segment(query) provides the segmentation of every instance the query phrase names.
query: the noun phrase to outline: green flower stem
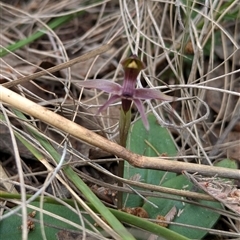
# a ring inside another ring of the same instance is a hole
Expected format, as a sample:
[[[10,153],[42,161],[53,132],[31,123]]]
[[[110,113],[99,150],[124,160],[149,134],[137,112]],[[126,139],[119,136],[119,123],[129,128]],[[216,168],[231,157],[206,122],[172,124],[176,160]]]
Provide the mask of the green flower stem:
[[[120,143],[121,146],[126,147],[126,143],[131,122],[131,109],[130,109],[125,113],[121,107],[120,117],[119,126]]]
[[[120,145],[126,148],[126,143],[131,122],[131,107],[126,113],[122,110],[124,109],[121,106],[119,125],[119,126]],[[119,161],[118,170],[118,176],[122,178],[123,178],[124,174],[124,159],[123,161]],[[123,194],[120,190],[118,193],[118,200],[117,205],[118,209],[121,209],[123,204],[122,202],[123,200]],[[122,182],[120,180],[118,183],[119,186],[123,186]]]

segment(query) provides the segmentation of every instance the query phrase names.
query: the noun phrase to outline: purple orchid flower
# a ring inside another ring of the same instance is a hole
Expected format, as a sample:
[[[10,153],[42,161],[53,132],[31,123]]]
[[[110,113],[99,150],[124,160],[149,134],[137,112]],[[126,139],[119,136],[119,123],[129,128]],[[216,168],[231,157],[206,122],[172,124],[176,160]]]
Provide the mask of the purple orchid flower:
[[[82,81],[81,83],[77,83],[77,85],[82,87],[89,88],[98,89],[106,92],[111,94],[111,96],[108,100],[104,105],[100,107],[97,113],[98,114],[105,109],[111,104],[115,102],[121,98],[122,104],[122,108],[125,113],[129,111],[131,106],[131,103],[134,102],[141,116],[144,125],[147,130],[149,129],[149,125],[144,109],[144,107],[141,100],[145,100],[156,99],[164,101],[171,101],[175,99],[170,96],[164,94],[158,90],[154,89],[140,88],[142,89],[136,89],[135,85],[136,85],[137,78],[139,74],[145,67],[144,63],[135,55],[133,55],[126,59],[121,62],[124,70],[124,77],[123,86],[113,82],[106,80],[92,80]]]

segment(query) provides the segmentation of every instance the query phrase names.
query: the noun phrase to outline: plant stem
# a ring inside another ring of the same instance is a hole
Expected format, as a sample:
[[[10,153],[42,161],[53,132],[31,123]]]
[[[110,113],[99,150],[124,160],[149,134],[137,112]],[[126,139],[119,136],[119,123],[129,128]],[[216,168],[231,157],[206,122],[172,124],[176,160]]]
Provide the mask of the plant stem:
[[[123,110],[123,108],[121,107],[119,124],[119,128],[120,144],[122,146],[125,148],[126,147],[126,143],[131,122],[131,109],[125,113]],[[124,176],[124,160],[120,161],[119,160],[118,171],[118,177],[123,178]],[[123,202],[123,193],[120,191],[119,190],[117,199],[118,199],[117,205],[118,209],[121,209],[123,205],[122,200]],[[123,185],[122,181],[120,179],[118,182],[118,186],[122,187]]]

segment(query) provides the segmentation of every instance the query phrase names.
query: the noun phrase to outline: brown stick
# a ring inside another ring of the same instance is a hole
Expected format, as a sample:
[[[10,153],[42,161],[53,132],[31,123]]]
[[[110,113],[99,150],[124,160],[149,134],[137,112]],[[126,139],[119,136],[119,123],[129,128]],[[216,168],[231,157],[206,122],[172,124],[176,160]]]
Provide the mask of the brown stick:
[[[62,69],[64,69],[74,65],[75,64],[81,62],[83,62],[109,50],[111,47],[113,43],[114,42],[107,44],[100,47],[84,54],[65,63],[60,64],[42,71],[17,79],[13,81],[2,84],[2,86],[7,87],[5,88],[10,88],[17,85],[40,77],[47,74],[56,72]]]
[[[171,161],[155,157],[147,157],[139,155],[129,151],[123,147],[102,137],[91,131],[39,105],[0,85],[0,100],[5,103],[19,110],[44,122],[65,132],[70,134],[75,137],[87,143],[100,148],[104,150],[128,161],[132,165],[139,168],[156,169],[168,171],[173,172],[181,172],[184,170],[190,173],[194,173],[197,172],[205,176],[216,176],[229,178],[236,179],[240,180],[240,170],[237,170],[219,167],[209,166],[197,164],[174,161]]]

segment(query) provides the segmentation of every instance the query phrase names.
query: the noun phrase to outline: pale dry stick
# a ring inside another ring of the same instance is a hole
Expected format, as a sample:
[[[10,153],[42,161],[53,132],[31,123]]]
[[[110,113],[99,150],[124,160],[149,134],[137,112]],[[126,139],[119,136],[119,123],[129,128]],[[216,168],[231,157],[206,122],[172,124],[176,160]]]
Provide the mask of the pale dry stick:
[[[195,81],[191,84],[196,83],[198,85],[202,85],[202,84],[206,85],[206,84],[214,81],[218,79],[220,79],[226,76],[233,75],[239,72],[240,72],[240,69],[234,70],[233,70],[230,72],[226,72],[223,74],[213,78],[210,78],[209,80],[208,75],[209,75],[215,71],[219,68],[223,67],[225,63],[226,62],[230,60],[234,57],[237,56],[237,53],[240,47],[239,48],[234,50],[234,52],[230,54],[227,58],[225,58],[223,62],[219,63],[216,67],[207,67],[210,69],[208,69],[206,74],[195,79]],[[203,78],[204,80],[205,81],[201,81]],[[213,63],[210,64],[213,65]],[[235,66],[234,63],[233,65]],[[200,80],[201,82],[199,82]]]
[[[87,230],[89,232],[89,230],[86,229],[83,229],[83,227],[79,226],[80,225],[74,222],[70,221],[64,217],[62,217],[58,214],[38,207],[30,204],[28,207],[28,208],[41,213],[47,216],[49,216],[66,224],[66,225],[68,224],[74,227],[80,231],[85,231]],[[110,238],[107,238],[103,237],[96,233],[93,234],[97,237],[93,239],[97,239],[106,240]],[[17,205],[19,205],[19,201],[13,200],[11,200],[11,202]],[[121,238],[117,235],[115,233],[114,239],[119,240],[121,240]],[[48,226],[49,223],[45,225]],[[92,234],[92,232],[91,232],[88,234]],[[39,222],[37,219],[36,222]],[[109,235],[111,235],[110,233]]]
[[[218,230],[214,229],[210,229],[206,227],[204,227],[194,226],[189,224],[176,222],[168,221],[153,220],[151,219],[152,222],[162,222],[169,223],[169,224],[185,228],[189,228],[191,229],[207,231],[210,235],[210,233],[213,234],[220,236],[224,236],[233,237],[232,239],[237,240],[239,240],[239,233],[237,232],[238,233],[227,231]],[[236,237],[238,238],[233,238]],[[228,237],[227,239],[229,239]]]
[[[136,154],[113,142],[61,116],[31,101],[8,89],[0,85],[0,100],[4,103],[44,122],[50,125],[70,134],[74,137],[96,147],[98,147],[110,153],[126,160],[132,165],[136,167],[150,169],[155,169],[168,171],[173,172],[181,172],[184,170],[193,173],[197,172],[205,176],[215,176],[224,177],[234,179],[240,179],[240,170],[230,169],[219,167],[209,166],[182,162],[165,160],[160,158],[154,157],[149,157],[143,156]]]
[[[32,15],[27,12],[17,8],[17,9],[11,6],[3,4],[0,4],[0,6],[2,5],[4,7],[8,9],[8,8],[15,11],[19,14],[21,13],[22,14],[25,16],[27,16],[31,19],[35,20],[43,26],[45,30],[39,30],[41,31],[45,31],[49,37],[51,43],[51,36],[54,36],[58,42],[59,43],[59,47],[62,54],[67,60],[68,58],[66,51],[62,42],[56,33],[45,23],[40,19],[39,15]],[[65,13],[66,15],[66,12]],[[69,74],[70,76],[70,73]]]
[[[166,47],[164,40],[162,36],[162,34],[159,30],[158,24],[155,20],[154,16],[152,15],[152,11],[149,7],[149,5],[147,9],[151,22],[152,21],[154,28],[157,34],[157,38],[158,38],[161,44],[160,46],[160,44],[156,44],[156,45],[161,47],[163,50],[165,54],[164,53],[165,58],[167,61],[169,66],[173,72],[175,76],[177,76],[179,75],[176,70],[176,69],[173,65],[171,60],[169,56],[169,53],[170,49]],[[146,35],[142,35],[146,38],[148,37]],[[175,51],[171,51],[172,53]]]
[[[45,181],[41,189],[42,189],[42,193],[40,196],[40,206],[39,204],[40,209],[43,209],[44,201],[44,195],[43,193],[50,184],[52,181],[56,176],[62,167],[63,164],[66,156],[67,148],[67,143],[65,140],[64,144],[63,151],[59,162],[52,172],[49,172],[48,176],[47,176]],[[41,233],[43,240],[47,240],[46,234],[44,228],[44,216],[42,211],[40,211],[39,215],[40,225]]]
[[[171,128],[182,129],[190,127],[194,126],[193,125],[203,121],[207,119],[210,113],[209,107],[208,107],[207,103],[198,97],[181,97],[183,98],[179,98],[175,101],[180,101],[187,100],[196,99],[205,107],[206,111],[206,112],[204,115],[197,119],[191,121],[187,123],[185,123],[181,117],[175,112],[175,115],[181,123],[183,125],[178,125],[166,122],[159,117],[155,109],[157,108],[152,106],[152,104],[149,104],[152,111],[161,125],[162,126]],[[168,102],[163,102],[156,106],[159,107],[168,104]],[[194,137],[194,135],[192,132],[192,137]],[[147,101],[149,101],[148,99]]]
[[[125,0],[121,0],[120,2],[119,0],[120,11],[122,19],[123,24],[126,34],[128,40],[129,48],[130,48],[132,53],[134,52],[134,48],[132,44],[131,37],[132,35],[129,33],[130,29],[130,23],[133,17],[129,12],[127,7],[126,7],[127,5]],[[130,17],[128,21],[126,16],[125,18],[125,15],[129,17]]]
[[[177,18],[178,22],[182,30],[186,29],[185,28],[183,23],[182,20],[180,6],[181,8],[181,4],[180,0],[176,0],[175,3]]]
[[[197,26],[195,26],[193,21],[190,21],[190,24],[191,28],[189,28],[189,32],[191,40],[192,45],[194,50],[194,54],[192,64],[190,73],[188,77],[187,83],[191,83],[195,80],[197,71],[198,70],[200,74],[200,76],[203,76],[204,68],[204,61],[203,46],[202,46],[198,36],[198,33]],[[197,43],[194,43],[195,42]]]
[[[69,60],[67,52],[65,47],[64,46],[63,42],[61,40],[58,36],[53,30],[54,35],[51,35],[48,31],[46,34],[48,37],[54,51],[55,52],[60,52],[64,61],[64,62],[68,62]],[[66,93],[61,103],[61,104],[56,110],[62,107],[66,101],[69,96],[70,89],[71,85],[71,69],[69,68],[68,67],[64,73],[65,77],[66,75],[66,80],[64,85],[64,89]],[[54,37],[55,37],[57,41],[59,46],[57,47],[56,41],[55,43],[53,36]],[[60,62],[60,60],[57,56],[56,58],[57,62]]]
[[[191,137],[192,137],[197,144],[199,148],[207,160],[208,158],[206,152],[203,147],[199,140],[199,138],[194,135],[190,128],[192,125],[196,125],[198,122],[202,121],[208,117],[209,115],[209,108],[205,102],[197,97],[194,98],[196,98],[205,106],[206,110],[206,114],[205,114],[198,119],[196,119],[188,123],[185,123],[181,117],[177,114],[178,115],[175,115],[181,123],[181,125],[180,126],[173,124],[165,123],[158,115],[155,109],[150,102],[150,104],[149,104],[153,113],[157,119],[161,126],[170,127],[172,127],[176,129],[186,129]],[[177,100],[182,100],[186,99],[188,100],[190,98],[180,98]],[[162,102],[159,106],[164,104],[168,102]]]
[[[91,5],[89,5],[82,7],[76,8],[73,10],[66,11],[60,12],[58,11],[61,10],[59,3],[58,3],[57,7],[59,8],[56,8],[56,4],[54,4],[54,8],[52,9],[47,9],[48,11],[45,15],[40,15],[42,14],[38,12],[36,15],[36,16],[40,19],[49,18],[55,18],[68,15],[78,13],[76,12],[84,11],[88,9],[96,7],[104,3],[106,3],[110,1],[111,0],[105,0],[103,3],[103,1],[95,3]],[[31,15],[20,9],[15,7],[8,4],[6,4],[2,2],[0,2],[0,7],[3,8],[9,9],[8,11],[12,10],[13,12],[16,11],[18,12],[16,13],[21,13],[29,16]],[[42,12],[47,11],[44,8]],[[54,13],[55,10],[58,13]],[[34,17],[34,15],[30,17]],[[69,3],[68,4],[69,6]],[[49,15],[48,13],[49,12]]]
[[[214,87],[204,86],[201,85],[205,83],[200,83],[195,85],[193,84],[186,84],[172,85],[168,85],[169,88],[173,89],[190,88],[202,89],[216,91],[233,95],[240,97],[240,93],[239,92],[235,92],[230,90],[228,90]],[[156,87],[156,89],[163,89],[168,87],[164,86],[162,87]],[[214,80],[221,78],[226,75],[222,75],[222,76],[214,78]],[[240,72],[240,68],[239,70],[237,70],[231,73],[233,73]]]
[[[139,34],[140,34],[142,38],[144,38],[150,42],[151,43],[159,47],[168,53],[170,50],[173,54],[174,53],[178,55],[182,55],[180,53],[175,50],[171,48],[168,48],[166,47],[162,38],[162,34],[160,32],[160,36],[158,33],[158,38],[161,40],[161,46],[159,43],[152,39],[141,30],[140,29]],[[125,20],[124,15],[122,15],[123,21],[126,25],[125,30],[127,34],[128,40],[129,40],[128,42],[130,45],[131,50],[133,53],[133,48],[131,44],[129,43],[131,43],[128,31],[128,26],[130,26],[130,22],[131,23],[134,28],[137,29],[139,29],[138,28],[134,22],[133,20],[133,16],[131,16],[127,10],[127,4],[126,7],[121,9],[126,10],[126,14],[131,17],[129,17],[129,21],[127,24],[126,22],[126,18]],[[152,20],[156,23],[155,29],[158,32],[159,32],[158,25],[155,20]],[[166,54],[162,55],[162,59],[160,60],[164,60],[168,55],[169,54],[165,55]],[[148,14],[149,12],[148,18],[151,14],[152,16],[152,10],[149,10]],[[170,68],[172,69],[175,74],[176,72],[176,77],[177,75],[175,68]],[[169,62],[170,66],[170,67],[172,66],[171,61]],[[120,2],[120,8],[121,6],[121,0]]]
[[[160,186],[131,180],[125,179],[123,179],[109,172],[104,169],[100,169],[95,166],[92,167],[94,167],[99,171],[108,176],[118,181],[122,181],[128,187],[121,187],[107,183],[103,182],[102,181],[92,177],[87,174],[81,173],[81,174],[84,178],[85,179],[102,187],[109,188],[109,189],[123,192],[128,193],[135,193],[141,196],[141,195],[146,197],[159,196],[158,191],[160,194],[169,195],[180,196],[188,198],[203,200],[211,201],[215,201],[216,200],[212,197],[206,194],[196,192],[192,192],[187,190],[182,190],[165,187]],[[134,186],[139,187],[147,190],[137,190],[137,191],[130,186]],[[157,193],[156,195],[154,194]]]
[[[136,20],[137,24],[135,25],[137,25],[136,34],[135,51],[134,54],[138,55],[139,44],[140,40],[140,32],[139,34],[141,25],[140,20],[140,16],[139,11],[138,0],[134,0],[135,5],[136,9]]]
[[[14,153],[15,160],[18,172],[19,179],[21,192],[21,200],[22,220],[22,239],[24,240],[26,239],[27,240],[28,233],[27,226],[27,212],[26,195],[26,191],[24,179],[24,175],[23,173],[21,160],[20,156],[16,139],[11,126],[10,121],[7,114],[3,107],[2,103],[0,103],[0,107],[2,111],[9,129],[9,132],[11,137],[12,145]],[[0,92],[1,94],[1,90]]]
[[[60,64],[58,65],[39,72],[32,74],[28,76],[23,77],[13,81],[2,84],[2,86],[7,87],[5,88],[10,88],[17,85],[40,77],[46,75],[50,73],[53,73],[58,71],[69,67],[77,63],[87,61],[87,60],[92,58],[109,50],[112,46],[114,42],[114,41],[111,43],[103,45],[100,47],[84,54],[65,63]]]

